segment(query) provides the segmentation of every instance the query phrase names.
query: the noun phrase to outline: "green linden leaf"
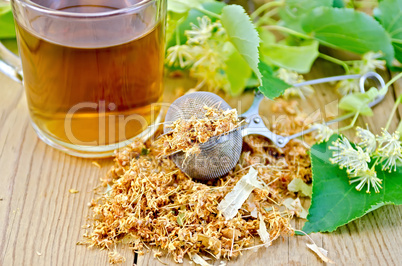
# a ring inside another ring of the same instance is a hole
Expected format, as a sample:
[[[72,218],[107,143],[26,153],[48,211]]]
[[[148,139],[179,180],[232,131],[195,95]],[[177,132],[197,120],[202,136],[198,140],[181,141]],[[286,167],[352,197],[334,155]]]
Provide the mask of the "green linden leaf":
[[[315,40],[309,40],[304,42],[299,46],[289,46],[284,44],[274,43],[272,44],[263,42],[260,49],[261,58],[264,62],[288,69],[293,70],[300,73],[308,73],[310,70],[312,65],[318,56],[319,54],[318,49],[319,43]]]
[[[394,48],[395,52],[395,57],[398,61],[402,63],[402,0],[384,0],[379,3],[379,7],[375,11],[376,17],[384,27],[385,29],[390,35],[392,39],[392,44]]]
[[[334,0],[333,3],[332,7],[333,6],[334,7],[341,8],[345,7],[345,4],[343,0]]]
[[[260,86],[260,83],[258,79],[254,73],[253,71],[252,74],[249,78],[246,84],[246,88],[255,88]]]
[[[306,16],[302,19],[302,28],[306,33],[310,34],[322,44],[328,46],[346,50],[360,54],[372,51],[376,52],[381,51],[386,59],[388,64],[391,65],[394,55],[394,50],[392,46],[390,36],[378,22],[370,16],[362,12],[356,11],[352,9],[340,8],[319,7],[314,9]]]
[[[256,29],[260,38],[260,41],[261,45],[262,45],[273,44],[276,42],[276,38],[274,34],[270,31],[260,27]],[[261,48],[261,46],[260,45],[260,50]]]
[[[382,188],[379,193],[371,193],[369,194],[364,191],[357,191],[354,185],[350,185],[348,181],[348,177],[345,169],[339,169],[338,165],[334,165],[329,162],[333,152],[328,149],[332,142],[336,140],[339,136],[335,135],[326,143],[317,144],[312,147],[310,152],[313,176],[313,192],[311,204],[307,218],[308,221],[304,224],[303,231],[307,233],[318,232],[331,232],[344,225],[382,206],[390,204],[402,205],[402,168],[398,167],[396,172],[391,173],[382,171],[380,165],[376,168],[378,176],[382,181]]]
[[[388,66],[389,71],[394,72],[402,72],[402,67],[396,66]]]
[[[282,80],[274,76],[274,74],[272,68],[263,62],[259,62],[259,68],[261,72],[262,76],[262,85],[258,88],[264,95],[265,96],[271,99],[278,97],[284,93],[284,91],[292,86],[288,84]]]
[[[230,40],[252,69],[261,83],[261,75],[260,71],[258,67],[259,59],[259,53],[258,49],[260,41],[258,33],[250,19],[250,18],[246,13],[243,7],[236,5],[227,5],[222,9],[222,13],[221,18],[222,25],[225,29],[228,35]]]
[[[330,0],[285,0],[286,4],[280,9],[279,14],[281,19],[285,24],[289,28],[302,32],[301,24],[301,20],[313,9],[317,7],[324,6],[331,7],[334,1]]]
[[[230,92],[232,96],[237,96],[241,94],[246,86],[252,73],[252,70],[248,64],[239,52],[240,51],[236,50],[232,43],[228,42],[227,45],[228,53],[231,53],[226,61],[226,67],[225,72],[228,80],[230,84]]]
[[[13,15],[12,13],[10,4],[1,4],[0,7],[0,39],[4,39],[15,38],[16,34],[15,33],[15,28]]]
[[[379,94],[378,88],[372,87],[365,93],[358,92],[356,93],[349,94],[343,97],[340,101],[338,107],[343,110],[354,112],[358,112],[363,115],[370,116],[374,115],[372,110],[369,106],[368,104],[374,100]]]
[[[168,5],[167,7],[168,11],[176,13],[184,13],[189,11],[190,9],[195,8],[201,7],[201,4],[208,2],[212,2],[215,0],[168,0]]]

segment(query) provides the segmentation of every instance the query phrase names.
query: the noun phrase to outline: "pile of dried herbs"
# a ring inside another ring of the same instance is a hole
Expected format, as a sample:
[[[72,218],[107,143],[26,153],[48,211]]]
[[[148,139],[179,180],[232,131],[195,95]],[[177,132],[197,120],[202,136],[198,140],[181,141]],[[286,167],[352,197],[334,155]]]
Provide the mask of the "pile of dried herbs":
[[[116,154],[115,164],[103,180],[103,187],[109,187],[102,197],[93,200],[91,206],[93,213],[90,230],[85,233],[83,244],[109,250],[110,263],[122,262],[123,258],[113,250],[118,243],[123,243],[139,253],[143,253],[145,248],[153,247],[163,251],[154,254],[161,257],[164,252],[180,264],[186,256],[195,261],[205,256],[228,259],[238,256],[246,249],[268,246],[277,238],[294,235],[294,231],[289,222],[297,210],[291,211],[282,205],[284,199],[296,195],[287,189],[290,182],[297,178],[309,183],[311,179],[310,161],[305,144],[300,141],[292,141],[284,148],[277,148],[267,139],[257,136],[244,137],[244,145],[241,157],[235,168],[224,177],[204,183],[193,180],[180,171],[170,158],[160,156],[160,151],[165,142],[147,142],[135,141],[128,147]],[[255,188],[234,217],[228,220],[218,209],[218,205],[233,189],[239,181],[247,175],[251,168],[256,170],[259,182],[265,184],[263,189]],[[303,128],[303,118],[290,106],[287,107],[293,114],[288,115],[288,120],[281,120],[282,124],[274,125],[279,131],[297,130]],[[228,112],[227,117],[233,117]]]
[[[163,148],[162,153],[164,156],[175,153],[179,151],[183,151],[187,155],[200,153],[199,145],[208,141],[211,137],[218,136],[233,130],[239,126],[237,111],[236,109],[224,110],[217,108],[205,106],[205,111],[204,118],[198,119],[194,116],[187,120],[183,119],[179,119],[167,127],[171,130],[166,134],[162,135],[158,141],[157,145],[162,144]]]

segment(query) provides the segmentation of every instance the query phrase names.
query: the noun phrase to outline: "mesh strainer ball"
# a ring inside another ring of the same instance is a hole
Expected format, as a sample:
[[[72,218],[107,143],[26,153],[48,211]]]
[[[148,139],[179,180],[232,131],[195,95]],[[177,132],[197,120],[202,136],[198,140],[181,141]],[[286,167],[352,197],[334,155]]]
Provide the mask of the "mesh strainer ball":
[[[207,180],[217,178],[226,174],[235,167],[240,157],[242,146],[242,136],[241,129],[239,128],[226,134],[210,138],[207,142],[199,145],[201,153],[188,155],[186,159],[184,152],[182,152],[172,155],[174,163],[185,173],[192,178],[202,180]],[[226,111],[231,108],[224,100],[215,94],[208,92],[195,92],[183,96],[174,101],[168,110],[165,119],[164,134],[172,130],[168,125],[180,118],[187,120],[194,116],[200,119],[204,118],[206,111],[203,106],[219,108]]]

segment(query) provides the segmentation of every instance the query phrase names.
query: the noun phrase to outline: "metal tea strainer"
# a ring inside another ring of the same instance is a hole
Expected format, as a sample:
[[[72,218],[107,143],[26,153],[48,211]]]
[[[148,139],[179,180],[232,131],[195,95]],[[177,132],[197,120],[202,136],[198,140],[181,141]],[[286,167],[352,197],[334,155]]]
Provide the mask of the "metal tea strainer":
[[[217,178],[227,174],[230,170],[234,168],[238,161],[242,150],[243,137],[249,135],[255,134],[264,136],[270,139],[273,143],[279,147],[283,147],[291,140],[316,130],[316,128],[312,127],[296,134],[288,136],[284,136],[278,135],[272,132],[265,126],[261,117],[258,112],[261,101],[264,97],[260,92],[256,92],[252,106],[246,112],[238,117],[245,120],[241,127],[222,135],[213,137],[206,142],[200,145],[200,153],[186,156],[181,152],[172,155],[172,159],[179,168],[189,176],[195,179],[206,180]],[[174,101],[168,110],[165,119],[164,133],[168,133],[172,130],[168,125],[178,119],[189,119],[194,116],[202,120],[206,111],[203,106],[216,106],[223,110],[232,109],[222,98],[213,93],[207,92],[195,92],[183,96]],[[359,84],[361,92],[365,93],[365,81],[370,78],[377,83],[377,87],[381,88],[385,87],[385,83],[381,76],[374,72],[370,72],[364,75],[349,75],[337,76],[313,80],[293,85],[295,87],[323,83],[348,79],[359,79]],[[328,125],[341,121],[352,116],[352,114],[325,123]],[[371,107],[379,103],[385,96],[379,96],[368,105]]]

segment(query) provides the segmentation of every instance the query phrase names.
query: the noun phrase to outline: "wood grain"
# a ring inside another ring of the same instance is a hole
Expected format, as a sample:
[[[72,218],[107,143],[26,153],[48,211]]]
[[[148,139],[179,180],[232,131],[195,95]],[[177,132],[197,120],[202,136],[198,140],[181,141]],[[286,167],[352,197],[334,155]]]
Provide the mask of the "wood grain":
[[[0,181],[2,185],[0,192],[0,265],[108,265],[107,251],[89,250],[85,247],[76,245],[85,230],[81,228],[90,213],[87,203],[95,196],[93,188],[97,186],[100,177],[104,176],[112,163],[111,159],[97,160],[103,167],[99,169],[91,163],[94,160],[71,157],[47,146],[37,138],[30,125],[25,97],[21,86],[0,74]],[[375,211],[358,220],[347,225],[330,234],[312,234],[316,243],[329,251],[329,257],[339,264],[392,265],[401,265],[402,213],[402,206],[386,206]],[[252,251],[245,251],[241,257],[228,263],[228,265],[289,265],[318,265],[323,263],[304,246],[309,240],[305,237],[294,237],[276,241],[271,247]],[[328,108],[328,103],[336,103],[338,97],[329,84],[316,86],[316,92],[312,101],[301,102],[302,109],[311,114],[320,112],[324,117],[338,114],[334,104]],[[397,95],[402,92],[402,83],[398,82],[382,103],[375,108],[375,117],[359,119],[361,125],[366,124],[377,132],[383,127]],[[177,96],[176,87],[188,88],[192,83],[185,78],[180,79],[168,79],[166,87],[166,100],[171,103]],[[310,79],[339,73],[339,69],[321,60],[307,77]],[[245,111],[251,104],[253,97],[251,93],[247,93],[239,99],[227,99],[231,105]],[[138,257],[137,265],[160,265],[151,252]],[[134,255],[129,249],[118,249],[127,259],[123,265],[133,265]],[[269,107],[271,102],[266,99],[260,111],[267,121],[272,118]],[[391,127],[396,128],[401,116],[401,109],[394,118]],[[302,221],[294,221],[294,227],[302,228]],[[172,264],[171,258],[161,258],[165,263]],[[70,194],[69,189],[76,189],[80,193]],[[388,79],[387,73],[382,73]]]
[[[328,250],[330,258],[340,265],[402,265],[402,260],[399,255],[402,250],[400,246],[402,233],[402,206],[385,206],[329,234],[312,234],[311,238],[320,246]],[[316,256],[307,249],[306,244],[311,242],[305,237],[295,237],[276,241],[271,247],[266,249],[262,248],[256,251],[245,251],[241,257],[231,261],[226,265],[319,265],[323,264]],[[327,119],[342,113],[342,111],[336,109],[339,97],[332,86],[328,84],[315,85],[316,94],[312,96],[313,100],[299,102],[301,109],[312,117],[317,117],[317,123],[323,118]],[[374,108],[375,115],[371,117],[360,117],[357,123],[362,126],[366,125],[378,134],[384,126],[395,101],[395,91],[393,85],[390,91],[381,103]],[[325,61],[318,60],[313,69],[305,78],[309,79],[342,74],[341,69]],[[247,94],[238,99],[225,98],[230,105],[244,111],[251,105],[253,95]],[[160,265],[160,262],[153,258],[153,251],[138,257],[138,265]],[[265,121],[272,120],[270,109],[271,100],[265,99],[260,108],[260,113]],[[301,229],[304,222],[300,220],[295,220],[292,225],[297,229]],[[396,127],[400,120],[400,117],[394,117],[391,124],[391,129]],[[334,126],[334,130],[349,124],[351,119]],[[169,265],[174,263],[170,257],[160,259]],[[387,81],[390,76],[388,72],[379,72]],[[350,130],[345,133],[352,138],[356,134]],[[402,86],[397,90],[402,94]],[[190,265],[189,261],[185,261],[184,265]],[[220,265],[217,260],[214,265]],[[402,85],[402,82],[397,83]]]

